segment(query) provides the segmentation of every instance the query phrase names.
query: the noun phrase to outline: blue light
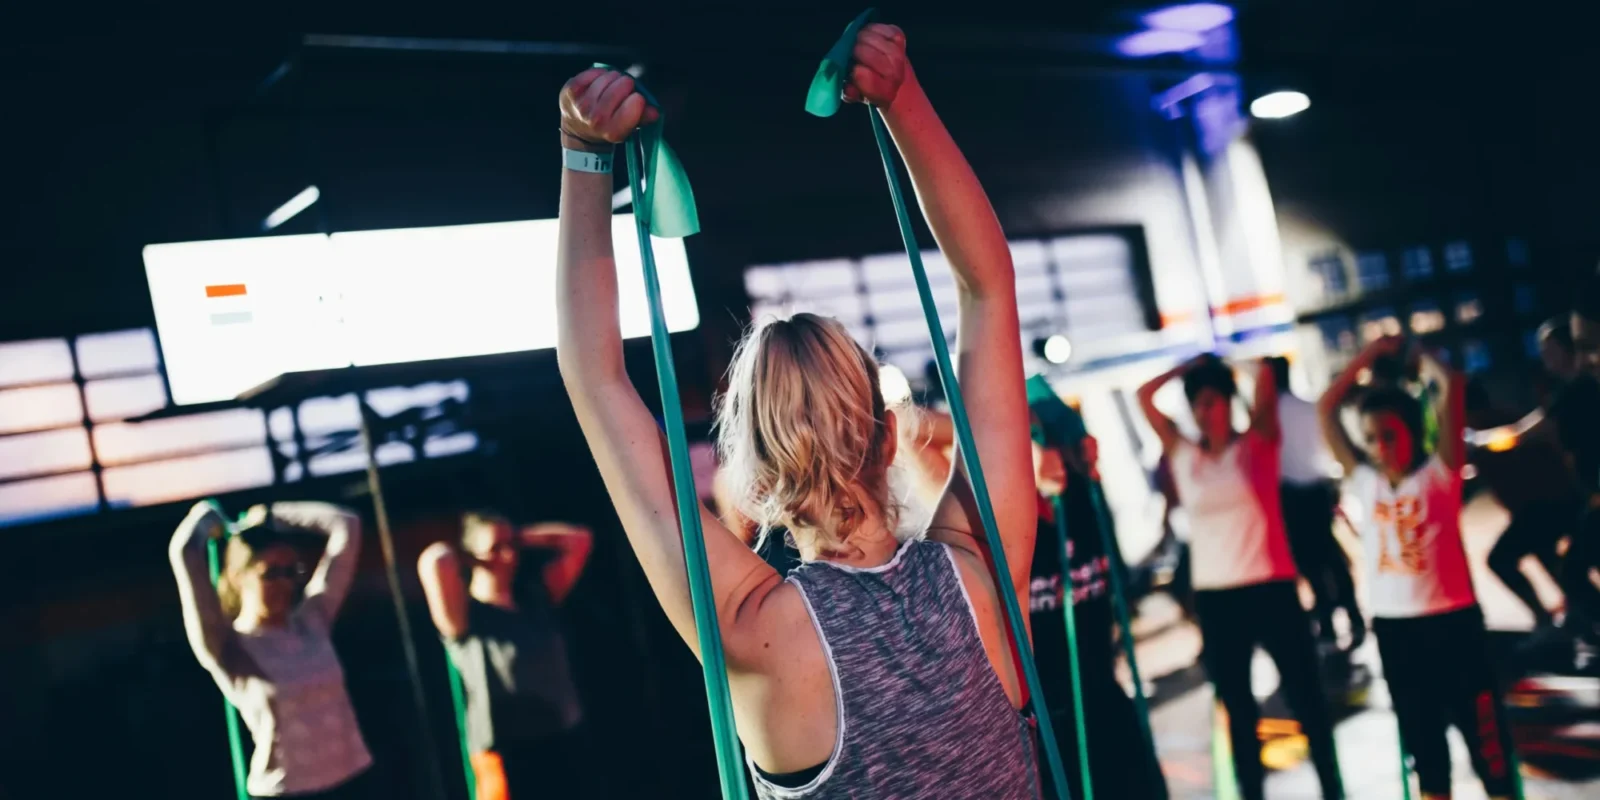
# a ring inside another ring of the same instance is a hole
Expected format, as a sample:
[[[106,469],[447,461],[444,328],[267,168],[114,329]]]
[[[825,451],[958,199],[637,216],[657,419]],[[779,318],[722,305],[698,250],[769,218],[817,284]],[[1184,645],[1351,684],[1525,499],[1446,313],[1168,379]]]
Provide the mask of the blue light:
[[[1117,51],[1129,57],[1145,57],[1163,54],[1184,52],[1196,49],[1204,43],[1204,39],[1197,33],[1187,31],[1165,30],[1148,30],[1131,34],[1120,39],[1116,44]]]
[[[1226,5],[1215,3],[1190,3],[1165,7],[1145,14],[1140,19],[1149,28],[1161,30],[1200,33],[1228,24],[1234,20],[1234,10]]]

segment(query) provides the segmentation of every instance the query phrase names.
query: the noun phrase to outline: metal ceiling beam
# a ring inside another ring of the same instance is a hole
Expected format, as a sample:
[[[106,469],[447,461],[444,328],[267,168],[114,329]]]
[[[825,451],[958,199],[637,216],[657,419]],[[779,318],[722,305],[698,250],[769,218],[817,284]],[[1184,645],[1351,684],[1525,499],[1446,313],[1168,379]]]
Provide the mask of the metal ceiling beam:
[[[302,43],[305,47],[357,50],[373,50],[399,52],[422,52],[553,57],[595,57],[633,60],[639,56],[636,50],[622,46],[569,42],[505,41],[474,39],[449,39],[414,37],[327,34],[307,34],[302,37]]]

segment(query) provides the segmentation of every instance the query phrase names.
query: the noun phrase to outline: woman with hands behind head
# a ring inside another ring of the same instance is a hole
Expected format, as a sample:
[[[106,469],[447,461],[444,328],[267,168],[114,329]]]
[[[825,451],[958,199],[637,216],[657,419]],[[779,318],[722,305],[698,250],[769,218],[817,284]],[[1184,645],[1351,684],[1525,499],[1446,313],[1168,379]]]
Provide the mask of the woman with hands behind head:
[[[347,694],[342,669],[330,637],[330,629],[353,579],[359,552],[361,521],[353,512],[324,503],[282,502],[250,508],[231,537],[215,505],[207,501],[194,506],[170,541],[169,558],[176,575],[187,635],[195,656],[240,713],[255,745],[246,788],[253,797],[325,798],[343,800],[368,796],[362,775],[372,763]],[[297,544],[308,539],[324,539],[323,555],[308,581]],[[222,571],[215,588],[209,577],[207,541],[224,538]]]
[[[1249,428],[1237,432],[1231,417],[1237,389],[1232,369],[1214,355],[1203,354],[1147,382],[1137,392],[1146,419],[1161,439],[1175,485],[1190,520],[1191,577],[1204,645],[1202,660],[1217,697],[1227,709],[1234,766],[1241,794],[1248,800],[1263,797],[1264,779],[1257,728],[1261,710],[1252,690],[1251,664],[1257,644],[1267,651],[1278,668],[1286,699],[1306,733],[1325,800],[1343,797],[1335,754],[1332,723],[1322,690],[1310,618],[1299,604],[1297,573],[1288,542],[1280,502],[1280,442],[1275,375],[1264,360],[1257,371]],[[1180,378],[1201,438],[1188,439],[1154,404],[1155,393],[1173,378]]]
[[[1345,490],[1361,504],[1360,532],[1364,547],[1373,626],[1404,744],[1412,754],[1424,799],[1449,798],[1452,785],[1447,729],[1453,723],[1467,741],[1475,768],[1491,798],[1513,795],[1509,737],[1488,655],[1483,619],[1475,597],[1460,530],[1465,378],[1428,353],[1415,353],[1423,378],[1439,384],[1435,411],[1439,423],[1438,450],[1430,454],[1424,444],[1423,410],[1418,400],[1399,386],[1387,386],[1365,394],[1359,405],[1366,457],[1348,437],[1339,418],[1339,408],[1361,375],[1376,359],[1402,355],[1404,341],[1389,335],[1371,342],[1347,367],[1319,401],[1324,435],[1347,475]]]
[[[734,710],[759,795],[769,798],[1035,798],[1037,779],[1032,737],[995,584],[977,538],[981,535],[969,480],[956,469],[926,531],[901,534],[887,473],[896,456],[897,419],[884,405],[875,361],[835,319],[799,314],[758,323],[739,346],[718,411],[719,448],[741,510],[761,528],[786,527],[804,563],[785,580],[707,510],[701,516]],[[690,649],[700,655],[663,437],[624,369],[611,230],[612,179],[603,155],[655,117],[627,75],[595,68],[573,78],[561,92],[562,144],[585,153],[568,156],[563,178],[558,259],[559,365],[575,411],[636,556],[668,617]],[[905,55],[905,36],[894,26],[873,24],[858,34],[847,98],[876,105],[905,160],[930,227],[955,273],[960,295],[959,370],[1012,574],[999,576],[1025,594],[1034,538],[1032,468],[1012,263],[1006,240],[981,186],[919,85]]]
[[[578,728],[582,719],[581,703],[571,673],[566,642],[557,610],[580,578],[592,549],[592,534],[582,527],[551,522],[516,528],[506,518],[490,511],[463,514],[460,547],[439,541],[423,551],[417,568],[434,623],[462,680],[466,696],[466,735],[480,800],[550,796],[596,796],[593,776],[583,775],[580,767],[587,759]],[[518,580],[520,568],[529,569],[531,583]]]

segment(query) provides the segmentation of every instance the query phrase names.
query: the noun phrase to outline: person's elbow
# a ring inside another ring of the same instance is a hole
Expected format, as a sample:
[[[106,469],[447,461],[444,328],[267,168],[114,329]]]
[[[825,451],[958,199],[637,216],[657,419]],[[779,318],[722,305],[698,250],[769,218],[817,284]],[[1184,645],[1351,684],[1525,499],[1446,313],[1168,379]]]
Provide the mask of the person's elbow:
[[[430,545],[423,550],[418,559],[418,567],[419,575],[426,580],[442,573],[456,568],[458,561],[455,551],[447,542],[440,541]]]

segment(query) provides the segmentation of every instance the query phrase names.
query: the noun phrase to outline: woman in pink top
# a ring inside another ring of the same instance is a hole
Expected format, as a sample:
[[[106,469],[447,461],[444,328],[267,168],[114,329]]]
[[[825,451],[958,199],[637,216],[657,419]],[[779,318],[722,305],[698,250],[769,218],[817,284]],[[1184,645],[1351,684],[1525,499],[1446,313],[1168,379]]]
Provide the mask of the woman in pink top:
[[[1203,354],[1146,383],[1137,393],[1145,416],[1161,439],[1180,501],[1189,516],[1191,577],[1204,645],[1202,659],[1217,696],[1228,712],[1234,768],[1241,795],[1248,800],[1264,797],[1264,778],[1257,728],[1261,711],[1252,690],[1251,665],[1256,646],[1266,649],[1278,668],[1285,697],[1307,736],[1325,800],[1343,797],[1330,717],[1322,691],[1311,621],[1298,599],[1296,566],[1291,555],[1280,506],[1280,471],[1277,390],[1272,369],[1263,361],[1257,374],[1249,427],[1241,433],[1232,426],[1233,401],[1237,391],[1232,369],[1211,354]],[[1198,441],[1188,439],[1154,404],[1155,393],[1167,382],[1179,376],[1201,436]]]
[[[1375,340],[1349,364],[1319,402],[1325,438],[1346,472],[1346,492],[1358,500],[1361,516],[1356,520],[1363,540],[1373,625],[1403,742],[1412,754],[1424,799],[1432,800],[1451,796],[1451,766],[1446,731],[1453,723],[1468,743],[1474,767],[1490,797],[1501,798],[1513,795],[1509,735],[1504,722],[1498,690],[1488,659],[1483,619],[1475,597],[1460,531],[1462,489],[1464,378],[1428,354],[1419,354],[1424,379],[1438,384],[1436,415],[1440,425],[1437,452],[1429,454],[1423,444],[1423,408],[1417,399],[1399,387],[1369,391],[1360,401],[1360,421],[1367,454],[1364,459],[1339,420],[1339,408],[1362,372],[1380,357],[1399,355],[1403,342],[1396,336]]]
[[[350,800],[369,797],[362,777],[372,763],[347,694],[343,671],[328,633],[352,581],[359,552],[360,522],[354,512],[319,502],[282,502],[252,508],[225,544],[221,579],[214,588],[209,576],[206,542],[226,535],[226,524],[212,503],[198,503],[179,526],[170,543],[169,556],[176,575],[186,631],[196,658],[239,712],[256,745],[246,786],[251,797]],[[323,539],[323,556],[307,580],[297,541]]]

